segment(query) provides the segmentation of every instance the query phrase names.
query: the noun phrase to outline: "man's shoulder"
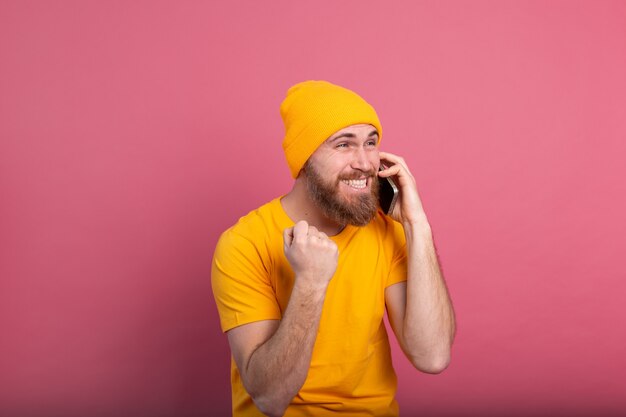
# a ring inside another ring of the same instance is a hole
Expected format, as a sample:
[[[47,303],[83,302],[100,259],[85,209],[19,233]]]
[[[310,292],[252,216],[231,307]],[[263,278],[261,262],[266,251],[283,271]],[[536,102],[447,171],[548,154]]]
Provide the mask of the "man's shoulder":
[[[271,268],[272,263],[283,251],[283,231],[289,219],[282,209],[280,198],[276,198],[241,217],[236,223],[221,234],[217,243],[213,256],[213,263],[216,268],[239,268],[235,265],[246,265],[245,269],[250,273],[250,270],[267,271]]]
[[[280,203],[280,198],[275,198],[243,216],[239,218],[237,222],[222,233],[219,240],[222,244],[228,242],[232,244],[242,239],[253,242],[257,242],[277,234],[282,234],[282,230],[280,227],[281,219],[280,218],[282,207]]]

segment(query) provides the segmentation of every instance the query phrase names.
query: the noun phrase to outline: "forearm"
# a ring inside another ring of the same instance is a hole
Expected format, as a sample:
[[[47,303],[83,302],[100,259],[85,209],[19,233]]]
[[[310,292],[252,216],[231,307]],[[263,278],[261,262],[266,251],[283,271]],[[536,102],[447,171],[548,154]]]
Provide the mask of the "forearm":
[[[297,279],[292,292],[291,297],[280,324],[273,336],[257,348],[250,357],[245,370],[245,378],[246,388],[259,408],[269,414],[281,415],[303,385],[307,375],[318,328],[326,291],[299,285]]]
[[[425,217],[420,221],[404,225],[407,244],[408,272],[405,315],[402,330],[405,347],[414,363],[417,367],[426,371],[439,372],[445,368],[449,361],[450,349],[455,333],[455,321],[453,308],[438,261],[430,227]]]

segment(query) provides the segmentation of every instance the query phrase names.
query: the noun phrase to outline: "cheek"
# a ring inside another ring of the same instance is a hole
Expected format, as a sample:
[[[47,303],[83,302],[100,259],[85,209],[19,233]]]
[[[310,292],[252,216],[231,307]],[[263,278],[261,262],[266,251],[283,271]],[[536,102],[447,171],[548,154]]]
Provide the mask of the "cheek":
[[[372,152],[369,159],[370,159],[371,162],[376,171],[378,170],[380,165],[380,161],[379,150],[377,149],[373,151]]]

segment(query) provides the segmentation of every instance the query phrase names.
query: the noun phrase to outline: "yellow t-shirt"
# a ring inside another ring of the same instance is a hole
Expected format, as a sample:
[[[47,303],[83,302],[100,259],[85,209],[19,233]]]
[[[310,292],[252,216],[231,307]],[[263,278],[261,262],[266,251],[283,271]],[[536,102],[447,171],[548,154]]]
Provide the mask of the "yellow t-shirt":
[[[318,332],[306,381],[287,409],[285,416],[323,416],[341,414],[349,416],[398,416],[398,407],[395,397],[397,382],[391,361],[389,342],[383,320],[385,310],[384,291],[387,286],[406,280],[406,245],[402,226],[379,211],[374,220],[364,227],[346,226],[342,232],[330,238],[339,246],[339,260],[336,272],[328,286]],[[212,268],[212,285],[223,331],[252,322],[270,319],[280,319],[287,306],[294,281],[294,275],[283,251],[283,230],[294,225],[277,198],[243,217],[232,227],[222,234],[215,250]],[[238,417],[262,416],[245,390],[235,363],[231,358],[231,372],[233,416]]]

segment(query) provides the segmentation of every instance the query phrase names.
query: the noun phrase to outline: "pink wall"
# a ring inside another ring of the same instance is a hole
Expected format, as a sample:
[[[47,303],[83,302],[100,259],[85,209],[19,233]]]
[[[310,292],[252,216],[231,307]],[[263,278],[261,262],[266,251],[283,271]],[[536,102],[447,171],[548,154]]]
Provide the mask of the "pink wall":
[[[440,376],[419,375],[394,349],[400,382],[399,399],[404,416],[543,415],[626,414],[625,290],[626,203],[626,3],[618,1],[394,2],[231,2],[165,1],[154,2],[4,1],[0,3],[0,416],[226,416],[230,407],[227,344],[219,329],[210,287],[210,259],[219,233],[256,206],[288,190],[291,183],[280,147],[282,127],[277,109],[289,85],[305,79],[326,79],[357,90],[377,108],[385,129],[383,148],[403,155],[416,175],[457,312],[459,329],[450,368]]]

